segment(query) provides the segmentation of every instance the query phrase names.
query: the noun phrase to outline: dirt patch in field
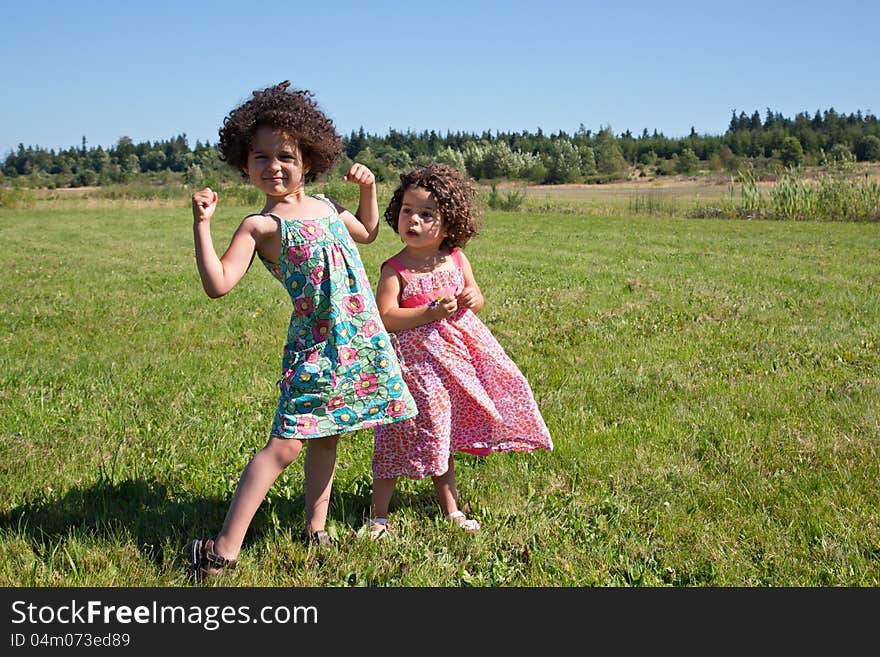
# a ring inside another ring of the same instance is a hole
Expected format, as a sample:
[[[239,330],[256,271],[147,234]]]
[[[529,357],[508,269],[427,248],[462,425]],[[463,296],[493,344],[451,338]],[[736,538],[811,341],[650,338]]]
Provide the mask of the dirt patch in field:
[[[603,198],[624,197],[641,194],[658,194],[664,196],[698,196],[715,197],[727,193],[731,184],[730,177],[701,177],[667,176],[598,184],[525,185],[510,182],[500,183],[495,187],[500,191],[524,190],[529,197],[545,197],[563,200],[572,200],[588,198]],[[486,191],[490,187],[481,185]]]
[[[642,178],[603,184],[572,184],[540,185],[505,182],[497,183],[497,190],[507,190],[524,189],[529,196],[580,197],[587,196],[623,196],[635,194],[646,194],[656,192],[660,194],[696,196],[717,196],[728,191],[731,185],[738,188],[739,184],[736,176],[721,173],[697,176],[669,176]],[[880,182],[880,163],[860,164],[858,172],[854,177]],[[805,179],[815,179],[825,173],[818,169],[803,169],[802,174]],[[758,187],[771,187],[777,182],[770,180],[757,182]],[[481,188],[490,189],[489,185],[480,185]]]
[[[33,191],[37,197],[55,197],[74,198],[87,196],[101,189],[97,186],[82,186],[84,187],[63,188],[61,187],[53,189],[38,189]]]

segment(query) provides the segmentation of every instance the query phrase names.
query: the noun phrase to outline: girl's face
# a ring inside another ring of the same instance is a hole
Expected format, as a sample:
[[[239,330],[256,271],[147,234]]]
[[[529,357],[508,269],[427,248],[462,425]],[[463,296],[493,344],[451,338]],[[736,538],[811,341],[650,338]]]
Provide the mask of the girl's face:
[[[304,162],[298,145],[287,136],[265,125],[256,130],[247,162],[247,173],[252,183],[269,197],[282,197],[301,190],[304,185],[304,176],[309,170],[308,162]]]
[[[434,195],[429,191],[420,187],[409,187],[404,191],[398,218],[398,232],[402,240],[409,246],[421,248],[438,248],[447,234],[442,218],[439,213]]]

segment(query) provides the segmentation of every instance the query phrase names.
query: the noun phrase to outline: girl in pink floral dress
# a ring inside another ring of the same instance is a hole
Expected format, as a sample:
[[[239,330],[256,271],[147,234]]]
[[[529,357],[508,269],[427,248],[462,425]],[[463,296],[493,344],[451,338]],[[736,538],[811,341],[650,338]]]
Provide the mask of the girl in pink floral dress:
[[[385,213],[385,218],[406,245],[400,252],[383,263],[375,297],[385,328],[396,336],[404,381],[416,401],[418,415],[410,420],[374,427],[375,445],[372,469],[374,480],[370,525],[372,538],[386,536],[388,508],[398,476],[416,479],[431,475],[439,504],[447,520],[471,533],[479,529],[479,523],[458,510],[453,454],[457,451],[484,456],[496,452],[552,450],[552,440],[536,404],[528,382],[485,325],[475,316],[485,302],[466,255],[460,250],[477,232],[476,192],[458,171],[444,164],[432,164],[401,175],[401,181]]]

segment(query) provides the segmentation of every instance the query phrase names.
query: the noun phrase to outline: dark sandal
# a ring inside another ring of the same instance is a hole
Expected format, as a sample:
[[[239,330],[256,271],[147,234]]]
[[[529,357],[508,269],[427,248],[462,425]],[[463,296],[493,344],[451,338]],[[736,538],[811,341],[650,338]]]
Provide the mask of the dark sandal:
[[[215,543],[214,539],[194,539],[189,546],[189,567],[191,579],[197,584],[210,577],[221,574],[225,571],[235,569],[237,561],[233,559],[227,559],[217,554],[214,549]]]

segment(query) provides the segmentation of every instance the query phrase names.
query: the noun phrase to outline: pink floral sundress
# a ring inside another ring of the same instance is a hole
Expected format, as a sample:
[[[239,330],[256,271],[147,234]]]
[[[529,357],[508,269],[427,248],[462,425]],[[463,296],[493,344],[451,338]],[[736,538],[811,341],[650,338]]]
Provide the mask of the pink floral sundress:
[[[470,309],[460,309],[450,317],[396,333],[403,378],[416,403],[418,414],[414,419],[374,427],[374,453],[372,467],[374,477],[383,479],[401,476],[413,479],[445,474],[451,453],[458,451],[484,456],[493,453],[553,448],[551,437],[538,408],[527,380],[481,320]],[[398,271],[406,282],[401,297],[401,307],[418,307],[440,296],[459,295],[464,286],[460,251],[452,249],[456,269],[414,274],[393,258],[386,261]]]

